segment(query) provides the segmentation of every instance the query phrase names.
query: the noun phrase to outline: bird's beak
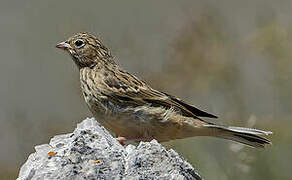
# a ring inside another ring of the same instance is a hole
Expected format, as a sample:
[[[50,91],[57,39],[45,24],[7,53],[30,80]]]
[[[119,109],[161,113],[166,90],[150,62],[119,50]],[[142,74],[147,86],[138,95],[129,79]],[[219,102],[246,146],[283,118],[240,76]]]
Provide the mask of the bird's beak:
[[[58,48],[62,49],[63,50],[67,50],[65,49],[71,48],[70,44],[65,41],[65,42],[58,43],[56,46]]]

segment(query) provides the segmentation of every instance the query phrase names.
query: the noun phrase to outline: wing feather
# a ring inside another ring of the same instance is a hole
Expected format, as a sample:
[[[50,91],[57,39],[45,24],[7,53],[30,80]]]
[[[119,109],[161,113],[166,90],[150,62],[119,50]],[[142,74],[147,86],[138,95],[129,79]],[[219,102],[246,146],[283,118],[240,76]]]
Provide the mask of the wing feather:
[[[201,117],[217,118],[217,116],[210,114],[195,107],[175,97],[165,93],[153,89],[143,81],[138,79],[138,78],[131,74],[121,70],[115,71],[115,73],[111,73],[115,76],[110,76],[104,77],[103,83],[105,88],[103,93],[108,96],[113,98],[113,100],[117,100],[122,101],[133,104],[141,105],[146,104],[150,104],[153,106],[162,106],[166,108],[174,108],[182,113],[183,115],[196,118]]]

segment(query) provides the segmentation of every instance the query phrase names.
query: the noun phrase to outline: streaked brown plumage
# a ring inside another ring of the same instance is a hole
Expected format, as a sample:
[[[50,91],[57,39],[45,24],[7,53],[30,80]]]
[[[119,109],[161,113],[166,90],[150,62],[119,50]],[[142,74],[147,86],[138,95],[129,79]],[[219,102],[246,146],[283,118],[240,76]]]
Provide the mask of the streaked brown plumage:
[[[121,69],[115,62],[108,49],[95,37],[86,33],[80,33],[57,45],[57,47],[63,49],[69,53],[80,71],[80,78],[83,95],[88,106],[96,119],[104,126],[119,136],[125,137],[127,139],[134,139],[147,140],[156,139],[160,142],[196,136],[212,136],[232,140],[254,147],[263,147],[267,144],[272,144],[269,140],[260,136],[271,134],[271,132],[254,129],[228,126],[222,126],[211,123],[200,117],[217,118],[216,116],[200,110],[193,106],[171,95],[153,89],[146,83],[135,76]]]

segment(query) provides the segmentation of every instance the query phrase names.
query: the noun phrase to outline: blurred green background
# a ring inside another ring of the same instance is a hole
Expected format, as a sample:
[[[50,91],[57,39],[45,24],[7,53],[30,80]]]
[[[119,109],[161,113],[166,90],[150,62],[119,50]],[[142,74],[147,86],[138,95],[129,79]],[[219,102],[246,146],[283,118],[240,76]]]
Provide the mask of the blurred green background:
[[[80,121],[91,115],[86,106],[80,91],[78,71],[69,56],[55,47],[56,43],[66,39],[77,32],[87,31],[99,36],[111,50],[117,61],[122,67],[149,82],[154,88],[168,92],[186,100],[191,103],[220,117],[219,121],[226,124],[259,128],[273,131],[272,140],[274,145],[262,150],[253,149],[222,140],[201,137],[169,142],[164,145],[176,150],[194,165],[205,179],[227,180],[232,179],[291,179],[292,141],[291,121],[292,113],[291,107],[292,77],[292,1],[256,0],[235,1],[231,0],[179,0],[115,1],[111,0],[97,1],[59,1],[55,0],[43,1],[35,0],[13,1],[1,1],[0,12],[0,34],[1,38],[0,49],[1,58],[0,65],[0,148],[0,179],[15,179],[21,166],[30,153],[34,152],[34,145],[47,143],[52,136],[71,132]]]

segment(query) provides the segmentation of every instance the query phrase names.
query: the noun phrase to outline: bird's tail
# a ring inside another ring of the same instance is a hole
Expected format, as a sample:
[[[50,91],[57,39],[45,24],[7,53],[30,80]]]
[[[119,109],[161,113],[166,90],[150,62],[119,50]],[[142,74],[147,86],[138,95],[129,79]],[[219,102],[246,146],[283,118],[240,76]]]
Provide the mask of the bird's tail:
[[[210,133],[209,135],[217,137],[234,141],[253,147],[258,148],[262,148],[266,145],[268,144],[272,144],[270,140],[260,136],[272,134],[272,132],[268,131],[266,131],[250,128],[237,127],[229,126],[212,125],[208,124],[209,125],[204,125],[204,130],[206,127],[206,130]]]

